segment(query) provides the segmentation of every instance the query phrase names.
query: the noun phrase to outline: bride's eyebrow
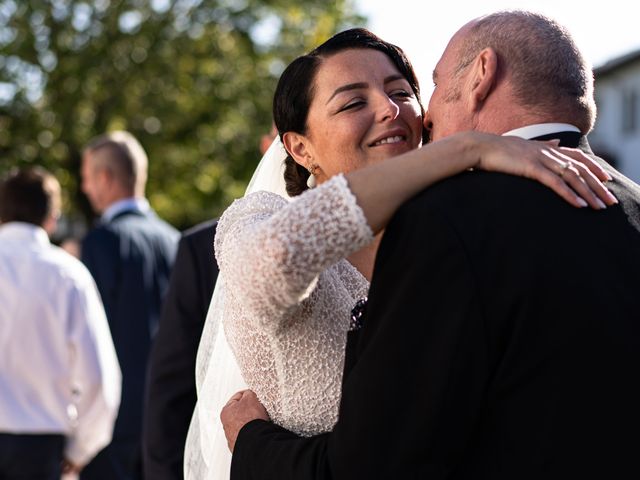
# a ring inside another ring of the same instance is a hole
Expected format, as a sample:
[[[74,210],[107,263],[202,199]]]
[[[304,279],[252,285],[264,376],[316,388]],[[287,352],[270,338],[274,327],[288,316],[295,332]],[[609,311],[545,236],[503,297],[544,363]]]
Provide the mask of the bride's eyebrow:
[[[406,79],[403,75],[399,74],[395,74],[387,77],[384,79],[384,83],[385,85],[394,81],[401,80],[406,80]]]
[[[357,82],[359,83],[354,83],[345,85],[337,88],[330,97],[327,101],[326,104],[328,104],[336,95],[345,91],[347,91],[357,89],[363,89],[369,87],[368,83],[364,82]]]
[[[358,89],[363,89],[368,88],[369,84],[365,82],[358,82],[356,83],[348,84],[337,88],[326,102],[327,105],[334,97],[340,93],[351,90]],[[400,74],[397,74],[386,77],[383,82],[385,85],[392,82],[399,80],[405,80],[404,76]]]

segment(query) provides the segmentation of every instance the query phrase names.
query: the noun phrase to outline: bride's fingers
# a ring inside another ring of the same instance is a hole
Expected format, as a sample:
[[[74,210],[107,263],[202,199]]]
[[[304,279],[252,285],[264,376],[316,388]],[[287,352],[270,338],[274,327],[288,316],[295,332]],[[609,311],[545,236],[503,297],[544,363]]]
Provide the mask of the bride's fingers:
[[[588,203],[593,208],[600,209],[607,205],[612,205],[618,203],[616,199],[603,183],[596,177],[596,173],[591,170],[588,165],[577,161],[567,155],[564,155],[556,150],[545,152],[546,159],[543,159],[543,165],[558,177],[558,182],[551,180],[552,184],[548,185],[560,194],[563,190],[563,198],[567,198],[568,192],[562,188],[562,183],[568,185],[573,192]],[[575,205],[575,201],[570,203]],[[555,188],[551,185],[556,185]]]
[[[588,205],[595,209],[600,209],[604,207],[604,198],[610,205],[612,196],[600,181],[584,166],[574,161],[561,159],[550,151],[544,150],[539,163],[533,167],[533,177],[551,189],[572,205],[578,207],[584,207]],[[582,179],[582,171],[588,180]]]
[[[585,164],[574,162],[572,165],[572,172],[577,176],[574,180],[570,177],[568,182],[573,189],[586,200],[593,207],[598,204],[597,200],[604,202],[604,204],[610,206],[618,203],[617,199]]]
[[[597,203],[590,193],[594,194],[603,202],[607,205],[612,205],[618,203],[617,200],[602,182],[611,179],[608,173],[601,168],[595,161],[588,157],[583,152],[573,149],[551,150],[554,161],[560,163],[558,174],[579,194],[593,207]],[[603,180],[603,175],[606,176]]]
[[[535,169],[534,178],[538,181],[552,190],[570,204],[576,207],[585,207],[589,204],[573,190],[568,185],[564,180],[551,170],[541,166]]]
[[[606,204],[600,199],[596,193],[587,182],[585,177],[587,177],[590,173],[584,166],[580,166],[580,164],[569,164],[569,166],[563,170],[562,180],[577,194],[590,205],[589,206],[594,209],[602,209],[606,208]],[[599,182],[596,178],[595,180]]]
[[[593,159],[580,150],[571,148],[561,147],[554,147],[554,149],[562,158],[569,157],[570,159],[583,165],[597,178],[602,181],[608,181],[612,179],[610,175]]]
[[[562,156],[566,156],[584,165],[601,181],[608,181],[612,179],[611,177],[597,162],[587,155],[582,150],[575,148],[563,147],[559,146],[560,140],[556,139],[544,141],[542,143],[549,145],[551,151],[555,154]]]

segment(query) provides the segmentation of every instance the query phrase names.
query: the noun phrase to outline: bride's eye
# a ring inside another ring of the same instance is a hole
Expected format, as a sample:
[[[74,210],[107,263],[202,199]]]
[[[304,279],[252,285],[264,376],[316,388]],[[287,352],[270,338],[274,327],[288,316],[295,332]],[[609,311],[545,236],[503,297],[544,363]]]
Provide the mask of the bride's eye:
[[[414,94],[404,89],[397,89],[395,90],[394,90],[389,93],[389,97],[406,98],[412,97],[413,95]]]
[[[356,98],[351,100],[338,110],[338,112],[340,112],[353,109],[365,104],[364,100],[360,98]]]

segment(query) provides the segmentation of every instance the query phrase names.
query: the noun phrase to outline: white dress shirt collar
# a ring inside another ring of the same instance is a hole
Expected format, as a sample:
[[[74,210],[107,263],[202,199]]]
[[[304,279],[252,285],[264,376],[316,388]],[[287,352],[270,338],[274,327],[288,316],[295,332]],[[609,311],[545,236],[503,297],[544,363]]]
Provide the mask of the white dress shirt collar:
[[[41,227],[30,223],[22,222],[8,222],[8,223],[0,225],[0,238],[4,240],[20,243],[37,244],[45,246],[51,243],[45,230]]]
[[[143,213],[146,213],[150,211],[150,206],[146,198],[140,197],[130,197],[118,201],[110,205],[104,212],[101,217],[103,221],[107,222],[111,221],[114,217],[123,212],[128,211],[135,211]]]
[[[517,136],[526,139],[530,139],[549,134],[560,132],[565,132],[569,131],[580,132],[579,128],[571,124],[559,123],[543,123],[541,124],[537,124],[526,126],[509,131],[502,134],[504,136]]]

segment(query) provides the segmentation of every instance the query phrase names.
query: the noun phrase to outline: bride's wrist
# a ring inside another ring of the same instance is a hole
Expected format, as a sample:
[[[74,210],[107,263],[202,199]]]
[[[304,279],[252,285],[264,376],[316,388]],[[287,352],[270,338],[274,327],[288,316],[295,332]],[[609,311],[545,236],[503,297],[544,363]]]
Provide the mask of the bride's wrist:
[[[462,151],[462,157],[466,159],[465,170],[477,168],[481,166],[482,159],[491,151],[492,143],[486,136],[478,132],[472,131],[461,132],[459,140]]]

